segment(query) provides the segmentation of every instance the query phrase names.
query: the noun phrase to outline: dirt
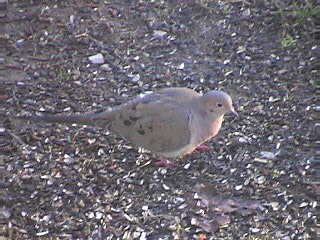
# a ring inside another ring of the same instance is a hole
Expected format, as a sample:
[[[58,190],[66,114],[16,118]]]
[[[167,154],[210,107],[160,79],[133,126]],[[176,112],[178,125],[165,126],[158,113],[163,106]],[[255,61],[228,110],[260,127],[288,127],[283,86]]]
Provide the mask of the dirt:
[[[0,79],[4,86],[0,92],[2,121],[1,140],[2,183],[1,212],[4,239],[247,239],[317,239],[315,223],[316,194],[319,190],[314,166],[316,146],[316,92],[318,72],[318,33],[315,28],[316,14],[308,15],[314,4],[308,1],[215,1],[197,0],[175,1],[84,1],[8,1],[5,17],[0,18],[0,22],[5,24],[6,33],[1,35],[1,50],[5,55]],[[49,124],[26,121],[22,117],[42,112],[64,113],[97,111],[123,103],[146,91],[153,91],[170,86],[191,88],[201,92],[216,89],[224,90],[232,96],[239,114],[238,118],[226,118],[219,135],[209,141],[210,151],[197,151],[179,160],[177,168],[158,168],[154,164],[158,157],[140,151],[123,140],[110,135],[105,129],[84,126]],[[99,53],[103,55],[105,64],[92,64],[88,58]]]

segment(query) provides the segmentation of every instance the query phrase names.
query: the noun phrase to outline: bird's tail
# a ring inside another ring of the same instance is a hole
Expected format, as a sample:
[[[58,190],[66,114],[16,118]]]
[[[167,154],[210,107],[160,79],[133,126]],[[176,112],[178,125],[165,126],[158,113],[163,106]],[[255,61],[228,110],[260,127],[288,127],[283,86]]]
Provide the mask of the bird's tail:
[[[95,125],[94,120],[93,122],[92,118],[94,114],[79,114],[61,115],[57,114],[59,115],[41,114],[43,115],[32,116],[27,118],[35,122],[40,121],[55,123],[73,123],[85,125]]]

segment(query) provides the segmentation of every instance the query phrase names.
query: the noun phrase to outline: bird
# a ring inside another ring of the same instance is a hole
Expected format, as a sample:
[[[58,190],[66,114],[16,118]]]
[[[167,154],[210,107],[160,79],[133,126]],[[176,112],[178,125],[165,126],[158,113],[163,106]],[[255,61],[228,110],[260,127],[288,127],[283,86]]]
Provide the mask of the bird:
[[[180,158],[194,151],[196,148],[206,146],[202,144],[215,136],[220,130],[225,114],[238,115],[233,106],[231,97],[225,92],[217,90],[212,90],[202,94],[188,88],[180,87],[173,87],[163,89],[137,97],[130,101],[100,112],[79,114],[60,114],[56,115],[48,114],[33,116],[33,121],[42,121],[56,123],[73,123],[85,125],[91,125],[101,127],[121,137],[135,146],[152,152],[159,156],[161,160],[158,165],[169,165],[167,158]]]

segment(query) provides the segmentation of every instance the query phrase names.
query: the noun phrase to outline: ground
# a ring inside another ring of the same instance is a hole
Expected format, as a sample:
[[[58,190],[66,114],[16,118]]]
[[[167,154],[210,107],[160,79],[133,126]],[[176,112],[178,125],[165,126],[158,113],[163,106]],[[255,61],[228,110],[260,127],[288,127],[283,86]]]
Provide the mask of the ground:
[[[0,19],[6,25],[6,33],[1,33],[4,53],[4,87],[0,92],[3,119],[1,151],[1,161],[3,165],[1,209],[4,239],[281,239],[316,239],[315,224],[316,194],[319,190],[312,179],[313,169],[315,132],[315,96],[317,68],[316,55],[319,50],[316,44],[318,36],[314,26],[316,18],[312,1],[253,1],[249,0],[223,1],[189,0],[181,1],[114,0],[12,1],[7,4],[7,16]],[[212,151],[197,151],[179,160],[177,168],[158,168],[153,164],[158,158],[150,153],[144,153],[123,140],[110,135],[105,129],[73,125],[46,124],[23,120],[23,117],[41,112],[58,113],[86,112],[100,110],[123,103],[146,91],[152,91],[171,86],[188,87],[200,92],[216,89],[224,90],[232,96],[239,116],[235,118],[226,118],[219,135],[207,142]],[[87,58],[100,53],[104,56],[104,64],[94,64]]]

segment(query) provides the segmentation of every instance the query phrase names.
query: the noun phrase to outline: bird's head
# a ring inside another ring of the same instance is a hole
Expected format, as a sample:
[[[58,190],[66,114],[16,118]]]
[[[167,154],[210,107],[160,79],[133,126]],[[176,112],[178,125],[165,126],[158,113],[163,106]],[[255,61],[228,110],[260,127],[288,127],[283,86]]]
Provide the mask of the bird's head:
[[[203,105],[207,115],[211,116],[216,117],[224,116],[226,114],[238,115],[233,106],[231,97],[226,93],[222,91],[213,90],[206,93],[201,97],[201,103],[199,104]]]

